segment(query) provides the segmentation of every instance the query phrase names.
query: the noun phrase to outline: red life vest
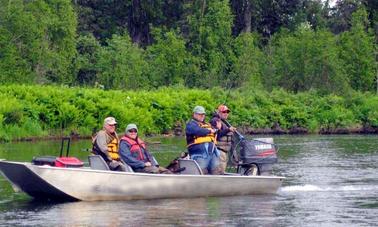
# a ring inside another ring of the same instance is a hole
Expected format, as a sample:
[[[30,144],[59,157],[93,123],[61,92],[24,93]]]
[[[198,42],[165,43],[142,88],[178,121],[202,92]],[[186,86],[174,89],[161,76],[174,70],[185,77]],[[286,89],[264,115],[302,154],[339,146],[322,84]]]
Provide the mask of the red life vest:
[[[133,155],[133,153],[137,153],[137,159],[140,160],[145,160],[144,153],[142,149],[146,149],[146,147],[145,142],[138,138],[137,137],[137,141],[125,135],[120,139],[126,141],[130,146],[130,151]]]

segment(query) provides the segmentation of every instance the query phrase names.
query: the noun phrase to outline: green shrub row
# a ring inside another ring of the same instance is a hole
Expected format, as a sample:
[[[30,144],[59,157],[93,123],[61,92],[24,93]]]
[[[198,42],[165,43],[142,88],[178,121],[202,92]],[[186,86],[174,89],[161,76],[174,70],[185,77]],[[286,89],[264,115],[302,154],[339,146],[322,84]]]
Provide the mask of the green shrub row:
[[[294,128],[304,128],[311,132],[316,133],[323,130],[330,131],[342,128],[378,127],[378,97],[368,93],[354,93],[344,97],[333,95],[322,96],[315,92],[292,94],[282,90],[277,90],[270,93],[258,90],[250,91],[243,90],[227,91],[217,88],[209,90],[187,89],[181,87],[161,88],[155,91],[128,91],[62,87],[58,86],[20,85],[0,86],[0,140],[7,141],[30,137],[39,137],[78,134],[82,136],[88,136],[102,127],[103,119],[108,116],[114,116],[119,124],[118,132],[122,132],[127,124],[132,122],[137,124],[143,134],[159,134],[172,132],[175,127],[180,127],[184,129],[185,122],[190,118],[193,107],[197,105],[203,105],[210,114],[221,103],[226,103],[231,109],[230,121],[241,129],[247,129],[251,131],[259,129],[268,129],[278,125],[282,130],[287,131]]]

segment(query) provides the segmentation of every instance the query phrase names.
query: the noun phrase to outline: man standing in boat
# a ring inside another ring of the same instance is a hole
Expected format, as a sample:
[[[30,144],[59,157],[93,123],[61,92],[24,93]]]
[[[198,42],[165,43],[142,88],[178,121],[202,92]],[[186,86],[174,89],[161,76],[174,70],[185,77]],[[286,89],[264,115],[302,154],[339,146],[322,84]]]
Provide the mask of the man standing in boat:
[[[231,152],[232,144],[233,133],[235,132],[236,128],[232,127],[233,126],[228,127],[223,121],[227,120],[230,112],[229,108],[225,105],[221,104],[223,105],[219,105],[210,122],[210,124],[215,128],[219,121],[221,122],[221,127],[219,131],[217,133],[217,147],[220,152],[220,166],[223,173],[225,172],[227,166],[228,158],[228,153]]]
[[[125,171],[125,167],[122,163],[118,152],[119,144],[119,139],[115,129],[117,123],[114,117],[108,117],[104,119],[103,129],[98,132],[93,139],[92,143],[93,145],[92,149],[92,153],[99,155],[103,158],[108,165],[111,170],[118,171]]]
[[[186,137],[188,150],[190,157],[198,163],[204,174],[221,174],[222,172],[220,168],[219,157],[220,154],[216,147],[216,135],[217,131],[221,128],[221,124],[219,121],[214,129],[211,125],[205,122],[205,115],[206,113],[204,107],[200,106],[196,106],[193,110],[193,116],[191,120],[187,123],[186,128]]]
[[[134,124],[128,124],[125,130],[125,135],[121,139],[120,144],[120,148],[119,152],[122,159],[125,163],[132,167],[135,172],[154,173],[171,173],[169,170],[159,166],[158,162],[156,160],[151,153],[147,150],[145,142],[138,137],[138,127]]]

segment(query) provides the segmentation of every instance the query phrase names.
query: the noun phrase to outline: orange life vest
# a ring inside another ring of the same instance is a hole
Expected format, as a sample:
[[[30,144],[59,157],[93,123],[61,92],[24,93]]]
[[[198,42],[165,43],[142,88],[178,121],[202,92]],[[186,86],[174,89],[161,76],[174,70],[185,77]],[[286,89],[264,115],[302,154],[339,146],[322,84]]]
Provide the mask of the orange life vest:
[[[205,136],[189,136],[192,138],[187,138],[188,143],[187,147],[191,146],[191,145],[204,143],[208,142],[212,142],[216,144],[216,138],[214,133],[210,133]],[[207,123],[197,122],[200,127],[203,128],[210,130],[212,129],[211,125]]]
[[[111,142],[107,144],[108,150],[108,152],[109,154],[113,161],[114,160],[118,161],[120,160],[120,156],[118,150],[118,144],[119,146],[118,139],[116,138],[114,138]]]
[[[106,134],[107,148],[108,153],[111,159],[112,160],[109,160],[109,157],[104,154],[99,147],[97,143],[97,136],[99,134],[96,134],[96,136],[93,137],[92,142],[93,146],[92,149],[92,153],[99,155],[100,155],[106,160],[104,161],[110,162],[108,161],[114,160],[119,161],[120,159],[119,153],[118,152],[119,140],[117,134],[113,135]]]

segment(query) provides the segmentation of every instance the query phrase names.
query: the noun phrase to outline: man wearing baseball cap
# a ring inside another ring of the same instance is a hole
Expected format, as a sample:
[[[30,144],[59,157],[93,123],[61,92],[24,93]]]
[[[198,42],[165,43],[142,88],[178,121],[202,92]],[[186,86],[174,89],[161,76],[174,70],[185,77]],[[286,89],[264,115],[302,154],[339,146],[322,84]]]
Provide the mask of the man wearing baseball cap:
[[[122,163],[120,159],[119,150],[118,152],[119,144],[119,140],[118,136],[116,132],[116,127],[117,123],[114,117],[108,117],[104,119],[103,129],[98,132],[93,139],[92,143],[93,145],[92,149],[92,153],[99,155],[103,158],[108,165],[111,170],[118,171],[125,171],[125,167]]]
[[[235,132],[236,128],[232,127],[228,127],[223,121],[228,119],[229,113],[231,112],[227,106],[223,104],[219,105],[210,122],[213,127],[217,125],[219,121],[221,123],[221,127],[217,134],[217,147],[220,152],[220,164],[222,172],[224,173],[226,169],[228,160],[228,154],[231,150],[232,146],[232,142],[233,132]]]
[[[193,116],[191,120],[187,123],[186,128],[186,137],[188,150],[190,157],[198,163],[204,174],[220,174],[221,172],[219,164],[219,152],[216,147],[216,134],[221,125],[219,124],[215,127],[211,127],[211,125],[205,122],[205,108],[201,106],[196,106],[193,110]]]

